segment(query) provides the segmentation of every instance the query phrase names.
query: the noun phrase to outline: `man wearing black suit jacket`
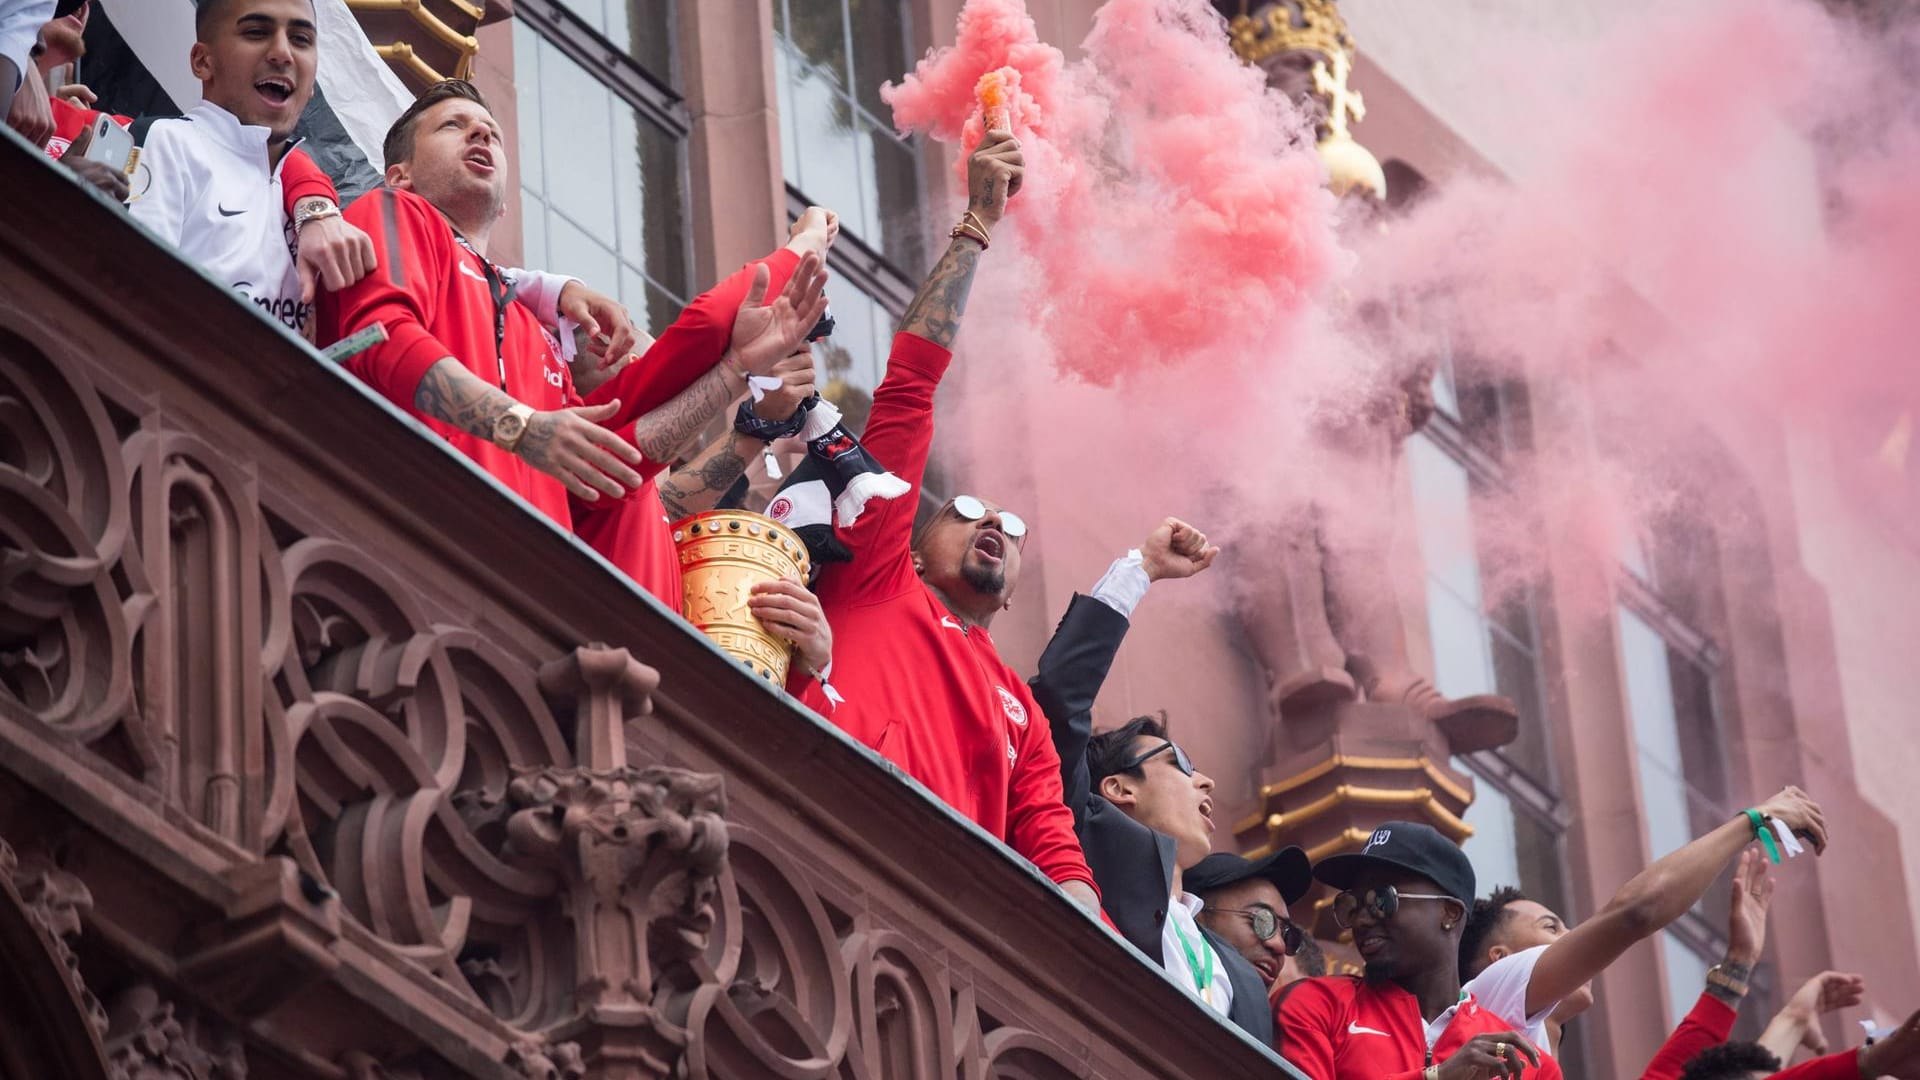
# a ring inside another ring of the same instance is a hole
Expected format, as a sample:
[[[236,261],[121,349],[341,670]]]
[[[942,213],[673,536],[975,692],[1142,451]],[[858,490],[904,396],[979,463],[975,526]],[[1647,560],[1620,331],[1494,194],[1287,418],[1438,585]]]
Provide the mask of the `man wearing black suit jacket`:
[[[1136,550],[1117,560],[1090,595],[1076,595],[1040,660],[1031,688],[1047,719],[1062,763],[1064,791],[1083,850],[1100,890],[1103,909],[1118,932],[1149,958],[1157,959],[1172,980],[1265,1045],[1271,1043],[1272,1019],[1263,979],[1237,951],[1194,921],[1200,902],[1182,891],[1182,872],[1209,854],[1213,830],[1210,778],[1198,771],[1155,721],[1144,716],[1096,737],[1092,731],[1092,706],[1128,628],[1130,614],[1154,579],[1189,577],[1209,566],[1219,551],[1191,526],[1170,517]]]

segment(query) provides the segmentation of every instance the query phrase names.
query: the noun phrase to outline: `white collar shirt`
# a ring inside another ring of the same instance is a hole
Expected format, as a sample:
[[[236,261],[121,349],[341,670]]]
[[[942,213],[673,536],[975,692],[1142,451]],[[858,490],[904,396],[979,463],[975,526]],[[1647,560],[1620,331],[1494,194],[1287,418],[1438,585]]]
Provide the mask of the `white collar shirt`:
[[[1176,983],[1224,1018],[1229,1014],[1233,998],[1232,986],[1220,958],[1198,926],[1195,917],[1202,907],[1202,900],[1189,894],[1175,894],[1169,903],[1167,916],[1162,925],[1162,965]],[[1210,970],[1211,976],[1204,990],[1197,984]],[[1190,948],[1194,963],[1188,962]]]

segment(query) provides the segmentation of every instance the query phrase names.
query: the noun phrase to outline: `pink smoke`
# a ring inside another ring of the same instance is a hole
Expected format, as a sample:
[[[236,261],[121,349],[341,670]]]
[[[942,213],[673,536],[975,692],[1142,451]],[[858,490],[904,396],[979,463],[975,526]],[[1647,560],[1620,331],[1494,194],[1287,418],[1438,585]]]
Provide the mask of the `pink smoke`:
[[[981,135],[975,86],[984,73],[1005,67],[1014,73],[1016,128],[1028,166],[1026,185],[1003,226],[1035,263],[1026,316],[1040,328],[1062,373],[1106,386],[1156,367],[1198,364],[1252,333],[1284,340],[1312,300],[1346,265],[1332,228],[1332,206],[1309,132],[1298,112],[1226,49],[1224,24],[1204,0],[1112,0],[1097,13],[1083,61],[1069,66],[1058,49],[1040,42],[1020,0],[969,0],[960,16],[956,45],[935,50],[896,86],[883,88],[898,126],[971,147]]]

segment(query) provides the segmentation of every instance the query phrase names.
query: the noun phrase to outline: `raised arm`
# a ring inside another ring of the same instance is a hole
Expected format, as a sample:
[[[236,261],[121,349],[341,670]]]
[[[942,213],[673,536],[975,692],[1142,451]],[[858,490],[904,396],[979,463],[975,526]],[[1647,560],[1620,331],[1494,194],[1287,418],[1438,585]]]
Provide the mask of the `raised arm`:
[[[659,481],[658,492],[670,519],[676,520],[711,509],[744,473],[749,461],[769,445],[764,441],[736,430],[729,430]],[[783,380],[781,388],[768,393],[751,407],[756,415],[767,420],[790,420],[800,403],[817,392],[811,351],[804,347],[778,363],[770,374]]]
[[[1699,901],[1720,872],[1754,838],[1748,819],[1744,813],[1657,861],[1626,884],[1598,914],[1564,934],[1547,947],[1534,968],[1528,988],[1526,1008],[1530,1016],[1547,1009],[1602,972],[1632,945],[1658,932]],[[1821,809],[1800,788],[1788,787],[1757,809],[1765,816],[1781,818],[1790,828],[1812,837],[1816,850],[1824,850],[1826,835]],[[1730,961],[1751,967],[1754,957],[1730,957]],[[1729,972],[1744,981],[1745,973]]]

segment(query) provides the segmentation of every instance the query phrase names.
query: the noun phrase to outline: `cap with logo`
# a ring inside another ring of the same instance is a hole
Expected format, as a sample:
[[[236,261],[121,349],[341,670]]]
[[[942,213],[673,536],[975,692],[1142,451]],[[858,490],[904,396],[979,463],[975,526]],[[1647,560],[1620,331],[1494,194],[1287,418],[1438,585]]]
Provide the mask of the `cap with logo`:
[[[1289,846],[1258,860],[1250,860],[1237,854],[1224,852],[1211,854],[1182,873],[1182,889],[1190,893],[1204,893],[1258,877],[1269,881],[1277,888],[1286,904],[1290,906],[1305,896],[1312,888],[1313,878],[1307,855],[1299,846]]]
[[[1413,872],[1433,881],[1443,893],[1471,906],[1475,898],[1476,880],[1471,862],[1459,847],[1430,826],[1416,822],[1393,821],[1382,824],[1374,831],[1360,852],[1329,856],[1313,867],[1313,877],[1338,889],[1347,889],[1364,869],[1371,866],[1384,866]]]

